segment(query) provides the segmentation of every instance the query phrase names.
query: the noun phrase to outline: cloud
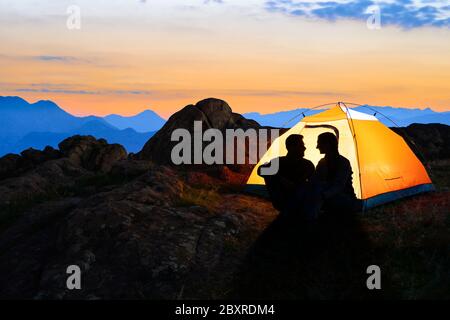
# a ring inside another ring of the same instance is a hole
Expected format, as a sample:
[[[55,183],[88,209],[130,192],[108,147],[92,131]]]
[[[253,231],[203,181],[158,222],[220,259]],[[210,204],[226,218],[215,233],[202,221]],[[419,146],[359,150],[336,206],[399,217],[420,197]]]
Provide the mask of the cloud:
[[[37,56],[31,57],[35,60],[44,61],[49,61],[66,62],[71,62],[76,60],[76,58],[68,56],[58,56],[44,55],[40,55],[42,56]]]
[[[24,61],[29,61],[41,63],[56,64],[63,64],[72,66],[87,65],[92,67],[105,68],[118,68],[129,67],[122,62],[118,64],[108,62],[107,59],[96,56],[92,56],[85,58],[73,56],[51,55],[14,55],[0,54],[0,60],[6,60],[23,62]]]
[[[293,16],[301,16],[310,18],[323,19],[329,21],[336,21],[340,19],[350,19],[366,21],[372,13],[368,13],[368,9],[373,6],[379,6],[381,17],[381,25],[395,25],[400,26],[406,29],[430,26],[437,27],[450,27],[450,6],[447,0],[406,0],[398,1],[384,0],[380,1],[372,0],[358,0],[310,1],[278,0],[272,0],[265,3],[266,10],[273,12],[281,12]]]
[[[87,95],[150,95],[154,93],[152,91],[142,90],[101,90],[97,91],[89,90],[66,89],[50,88],[18,88],[11,91],[28,93],[32,92],[33,93],[55,93],[64,94]]]
[[[93,61],[77,57],[71,56],[49,55],[39,55],[37,56],[32,56],[26,57],[24,58],[29,59],[35,61],[51,63],[57,63],[76,64],[91,64],[95,63]]]
[[[26,93],[51,93],[73,95],[115,95],[150,96],[154,99],[188,98],[193,96],[205,94],[205,90],[191,89],[178,89],[162,90],[158,89],[152,90],[142,90],[138,89],[132,90],[110,89],[96,90],[69,84],[32,83],[26,84],[0,83],[0,90],[11,92]],[[212,90],[207,93],[213,95],[224,96],[263,97],[282,97],[305,96],[327,96],[334,97],[349,96],[349,94],[343,92],[321,91],[269,90],[247,89],[221,89],[217,90]]]
[[[30,88],[20,88],[13,90],[16,92],[20,92],[31,93],[29,92],[36,93],[56,93],[71,94],[75,94],[79,95],[79,94],[83,95],[88,94],[100,94],[100,92],[83,90],[75,90],[55,89],[48,89],[42,88],[38,89]]]
[[[26,56],[24,55],[14,55],[0,54],[0,59],[11,60],[28,60],[46,62],[72,62],[83,61],[80,59],[75,57],[69,56],[47,55]]]

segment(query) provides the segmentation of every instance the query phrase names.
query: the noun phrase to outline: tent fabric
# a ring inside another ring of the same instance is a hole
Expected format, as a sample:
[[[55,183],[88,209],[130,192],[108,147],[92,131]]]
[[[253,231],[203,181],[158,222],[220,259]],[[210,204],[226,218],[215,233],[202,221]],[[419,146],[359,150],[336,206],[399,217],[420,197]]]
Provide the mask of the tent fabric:
[[[274,141],[270,147],[253,170],[247,182],[247,191],[266,194],[264,180],[256,173],[259,166],[277,157],[286,155],[287,151],[285,145],[286,138],[292,134],[299,134],[303,135],[306,148],[305,158],[313,162],[315,167],[323,156],[316,147],[318,136],[325,132],[332,132],[338,137],[340,154],[349,159],[353,172],[353,185],[357,198],[362,200],[366,209],[414,194],[434,190],[433,185],[423,165],[407,145],[403,138],[382,124],[376,117],[352,110],[339,103],[336,107],[314,115],[305,117],[297,124]]]
[[[378,195],[374,197],[366,199],[364,202],[364,209],[369,209],[381,205],[403,198],[419,194],[421,193],[435,191],[433,184],[424,184],[400,190],[386,193]]]

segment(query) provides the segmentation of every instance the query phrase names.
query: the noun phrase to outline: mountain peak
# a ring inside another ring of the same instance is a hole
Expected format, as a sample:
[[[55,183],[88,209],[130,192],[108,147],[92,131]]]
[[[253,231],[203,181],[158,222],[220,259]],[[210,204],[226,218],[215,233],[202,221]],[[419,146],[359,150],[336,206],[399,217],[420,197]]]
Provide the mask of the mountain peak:
[[[137,114],[136,115],[136,116],[145,115],[156,115],[158,114],[154,111],[150,109],[147,109]]]
[[[29,104],[27,101],[20,97],[16,96],[0,96],[0,106],[10,106],[14,107],[19,106],[24,106]]]
[[[100,119],[96,119],[90,120],[81,125],[80,127],[76,129],[77,131],[89,129],[102,130],[118,130],[118,129],[102,119],[98,118]]]
[[[40,100],[36,102],[31,105],[42,108],[43,107],[53,109],[57,109],[55,108],[62,110],[56,103],[50,100]]]
[[[132,128],[138,132],[142,133],[147,132],[155,131],[161,128],[164,124],[166,120],[153,111],[148,109],[141,112],[133,116],[123,116],[115,114],[108,115],[104,117],[105,121],[121,130],[128,128]]]

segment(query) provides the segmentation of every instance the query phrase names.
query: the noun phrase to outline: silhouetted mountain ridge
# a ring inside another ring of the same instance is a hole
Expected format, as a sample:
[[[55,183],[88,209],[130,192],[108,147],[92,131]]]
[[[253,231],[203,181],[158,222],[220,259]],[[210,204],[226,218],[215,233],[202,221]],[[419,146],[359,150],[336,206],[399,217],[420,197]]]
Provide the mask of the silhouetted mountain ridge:
[[[424,124],[429,123],[438,123],[450,125],[450,112],[437,112],[429,108],[422,109],[398,108],[387,106],[377,106],[364,105],[354,108],[354,110],[368,114],[375,115],[381,122],[390,127],[394,127],[397,125],[401,127],[407,126],[414,123],[420,123]],[[293,126],[305,116],[312,115],[323,111],[325,109],[314,109],[300,108],[298,109],[267,114],[263,114],[256,112],[246,113],[242,115],[248,119],[252,119],[265,126],[282,127],[288,128]]]
[[[76,117],[66,112],[53,102],[48,100],[41,100],[31,104],[18,97],[0,97],[0,136],[10,135],[15,136],[22,136],[30,132],[65,132],[73,130],[90,121],[95,120],[106,123],[102,118],[93,116],[83,117]]]
[[[151,110],[146,110],[142,112],[133,116],[125,117],[120,115],[114,114],[109,115],[104,117],[104,120],[111,124],[120,129],[132,128],[138,132],[142,132],[155,131],[159,130],[164,124],[166,120],[161,117],[155,112]]]
[[[17,153],[24,149],[32,147],[37,149],[41,149],[48,145],[54,147],[62,140],[75,134],[91,135],[97,138],[103,138],[112,143],[120,143],[130,152],[135,152],[140,151],[145,142],[152,136],[154,132],[150,130],[146,132],[137,132],[133,129],[121,130],[102,118],[96,116],[76,117],[65,111],[52,101],[46,100],[41,100],[34,103],[29,103],[25,100],[19,97],[0,97],[0,156],[9,153]],[[141,123],[141,129],[145,120],[144,118]]]

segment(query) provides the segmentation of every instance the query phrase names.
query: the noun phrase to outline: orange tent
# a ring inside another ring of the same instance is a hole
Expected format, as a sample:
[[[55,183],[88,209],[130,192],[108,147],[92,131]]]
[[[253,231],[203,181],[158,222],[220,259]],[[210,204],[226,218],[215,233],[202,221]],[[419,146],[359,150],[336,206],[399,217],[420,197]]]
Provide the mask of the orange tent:
[[[315,115],[305,117],[296,125],[275,140],[266,153],[252,171],[247,183],[247,190],[259,193],[266,193],[263,179],[257,173],[258,167],[276,157],[286,155],[285,139],[292,134],[299,134],[303,135],[306,148],[305,157],[316,165],[323,156],[316,147],[318,135],[325,132],[332,132],[338,137],[339,145],[339,152],[350,161],[353,171],[353,185],[357,197],[363,200],[365,210],[366,209],[405,197],[420,193],[434,190],[432,183],[423,165],[407,145],[403,138],[378,121],[376,117],[350,109],[342,103],[338,103],[337,106]]]

